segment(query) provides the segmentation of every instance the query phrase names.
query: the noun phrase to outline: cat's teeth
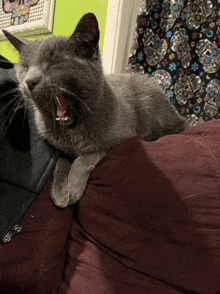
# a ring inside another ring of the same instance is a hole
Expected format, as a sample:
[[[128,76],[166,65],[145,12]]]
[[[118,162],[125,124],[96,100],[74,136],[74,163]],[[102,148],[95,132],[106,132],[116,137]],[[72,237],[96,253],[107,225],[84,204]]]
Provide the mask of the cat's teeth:
[[[64,117],[64,118],[57,117],[56,120],[59,121],[67,121],[71,118],[68,117]]]

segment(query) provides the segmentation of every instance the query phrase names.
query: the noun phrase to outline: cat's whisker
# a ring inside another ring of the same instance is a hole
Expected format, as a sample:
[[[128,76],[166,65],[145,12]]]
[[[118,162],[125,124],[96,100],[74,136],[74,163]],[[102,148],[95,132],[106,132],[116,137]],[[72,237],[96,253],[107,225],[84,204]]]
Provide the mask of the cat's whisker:
[[[13,112],[15,108],[20,101],[21,98],[18,96],[19,97],[15,97],[9,102],[7,102],[9,103],[2,108],[0,113],[4,111],[14,102],[14,104],[10,110],[7,116],[7,117],[11,114],[12,110]]]
[[[24,102],[23,105],[21,105],[19,109],[24,107],[24,116],[23,117],[22,128],[24,128],[25,118],[27,114],[27,108]]]
[[[51,84],[51,93],[52,91],[51,99],[49,101],[51,104],[51,108],[53,109],[52,113],[53,117],[53,130],[55,134],[56,126],[56,122],[55,124],[56,120],[56,113],[54,105],[54,97],[57,97],[57,95],[53,89],[56,88],[54,84],[54,86],[53,88]]]
[[[6,124],[10,125],[18,109],[17,110],[18,105],[19,107],[22,101],[22,98],[21,97],[17,97],[11,100],[16,103],[15,104],[10,110],[5,119],[0,130],[0,132],[1,134],[6,126]],[[10,100],[10,104],[12,103]],[[8,104],[7,107],[9,106]]]
[[[10,105],[11,104],[21,96],[17,96],[15,97],[8,102],[0,111],[0,114],[4,112]]]
[[[58,97],[56,95],[55,98],[57,101],[61,109],[62,106]]]
[[[11,114],[12,110],[13,112],[13,113],[11,117],[10,116],[9,125],[10,125],[16,113],[20,107],[22,102],[23,102],[21,98],[19,99],[18,100],[16,104],[18,104],[14,106],[10,111],[7,117]]]
[[[22,128],[24,128],[24,124],[26,115],[26,107],[24,102],[22,98],[20,98],[17,104],[17,106],[15,106],[13,115],[15,115],[16,112],[20,109],[24,108],[24,114],[22,124]],[[10,122],[11,124],[11,121]]]
[[[74,112],[77,116],[79,118],[80,117],[78,113],[74,107],[70,104],[69,105]]]
[[[0,98],[8,95],[11,94],[18,92],[18,90],[16,89],[13,89],[6,91],[1,94],[0,97]]]
[[[21,99],[19,99],[19,100],[16,107],[14,107],[14,112],[15,112],[24,107],[25,106],[20,104],[24,101]]]
[[[81,98],[70,91],[64,88],[60,87],[60,90],[69,94],[75,98],[79,101],[81,102],[79,103],[82,103],[87,110],[88,112],[92,112],[92,110],[90,108]]]

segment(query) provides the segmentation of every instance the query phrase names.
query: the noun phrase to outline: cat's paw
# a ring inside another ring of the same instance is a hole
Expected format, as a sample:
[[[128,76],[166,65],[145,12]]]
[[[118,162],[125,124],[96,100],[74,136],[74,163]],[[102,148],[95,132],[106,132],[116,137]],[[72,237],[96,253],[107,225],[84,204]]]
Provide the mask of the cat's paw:
[[[53,180],[51,191],[51,198],[54,204],[59,207],[63,208],[67,206],[69,203],[70,196],[68,182],[68,176],[71,165],[67,159],[60,158],[57,163],[54,171]]]
[[[51,198],[54,204],[59,207],[62,208],[66,207],[69,203],[69,198],[70,200],[68,186],[67,184],[67,181],[61,185],[61,184],[55,181],[53,181],[51,191]]]
[[[86,187],[88,178],[84,179],[83,181],[82,177],[78,182],[75,178],[75,180],[76,181],[69,183],[69,204],[73,204],[79,201],[81,198],[84,192],[85,188]],[[77,181],[77,184],[74,184],[74,182],[76,183]]]
[[[106,153],[107,152],[102,152],[98,153],[94,153],[85,155],[82,155],[78,156],[71,166],[68,177],[69,195],[69,204],[73,204],[80,200],[80,199],[84,193],[90,173],[93,169],[97,163]]]

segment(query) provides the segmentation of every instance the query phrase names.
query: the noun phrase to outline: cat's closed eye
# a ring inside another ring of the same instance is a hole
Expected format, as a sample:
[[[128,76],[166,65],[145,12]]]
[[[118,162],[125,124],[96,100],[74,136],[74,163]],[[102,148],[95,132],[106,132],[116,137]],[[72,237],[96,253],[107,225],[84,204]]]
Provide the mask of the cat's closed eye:
[[[47,64],[47,69],[52,69],[59,65],[61,63],[59,61],[55,61]]]

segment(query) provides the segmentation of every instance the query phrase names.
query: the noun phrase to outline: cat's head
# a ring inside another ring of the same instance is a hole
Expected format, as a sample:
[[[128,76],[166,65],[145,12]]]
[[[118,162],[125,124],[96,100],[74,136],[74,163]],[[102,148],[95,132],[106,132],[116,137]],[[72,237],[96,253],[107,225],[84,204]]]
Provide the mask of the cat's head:
[[[20,60],[16,67],[16,71],[19,82],[19,87],[22,94],[27,99],[31,101],[35,111],[38,128],[42,135],[47,139],[52,135],[57,138],[63,133],[63,137],[82,122],[99,103],[102,95],[101,90],[103,82],[103,75],[98,46],[99,36],[98,22],[94,14],[88,13],[81,18],[74,31],[71,36],[52,36],[31,41],[19,38],[6,31],[2,31],[11,43],[20,53]]]

